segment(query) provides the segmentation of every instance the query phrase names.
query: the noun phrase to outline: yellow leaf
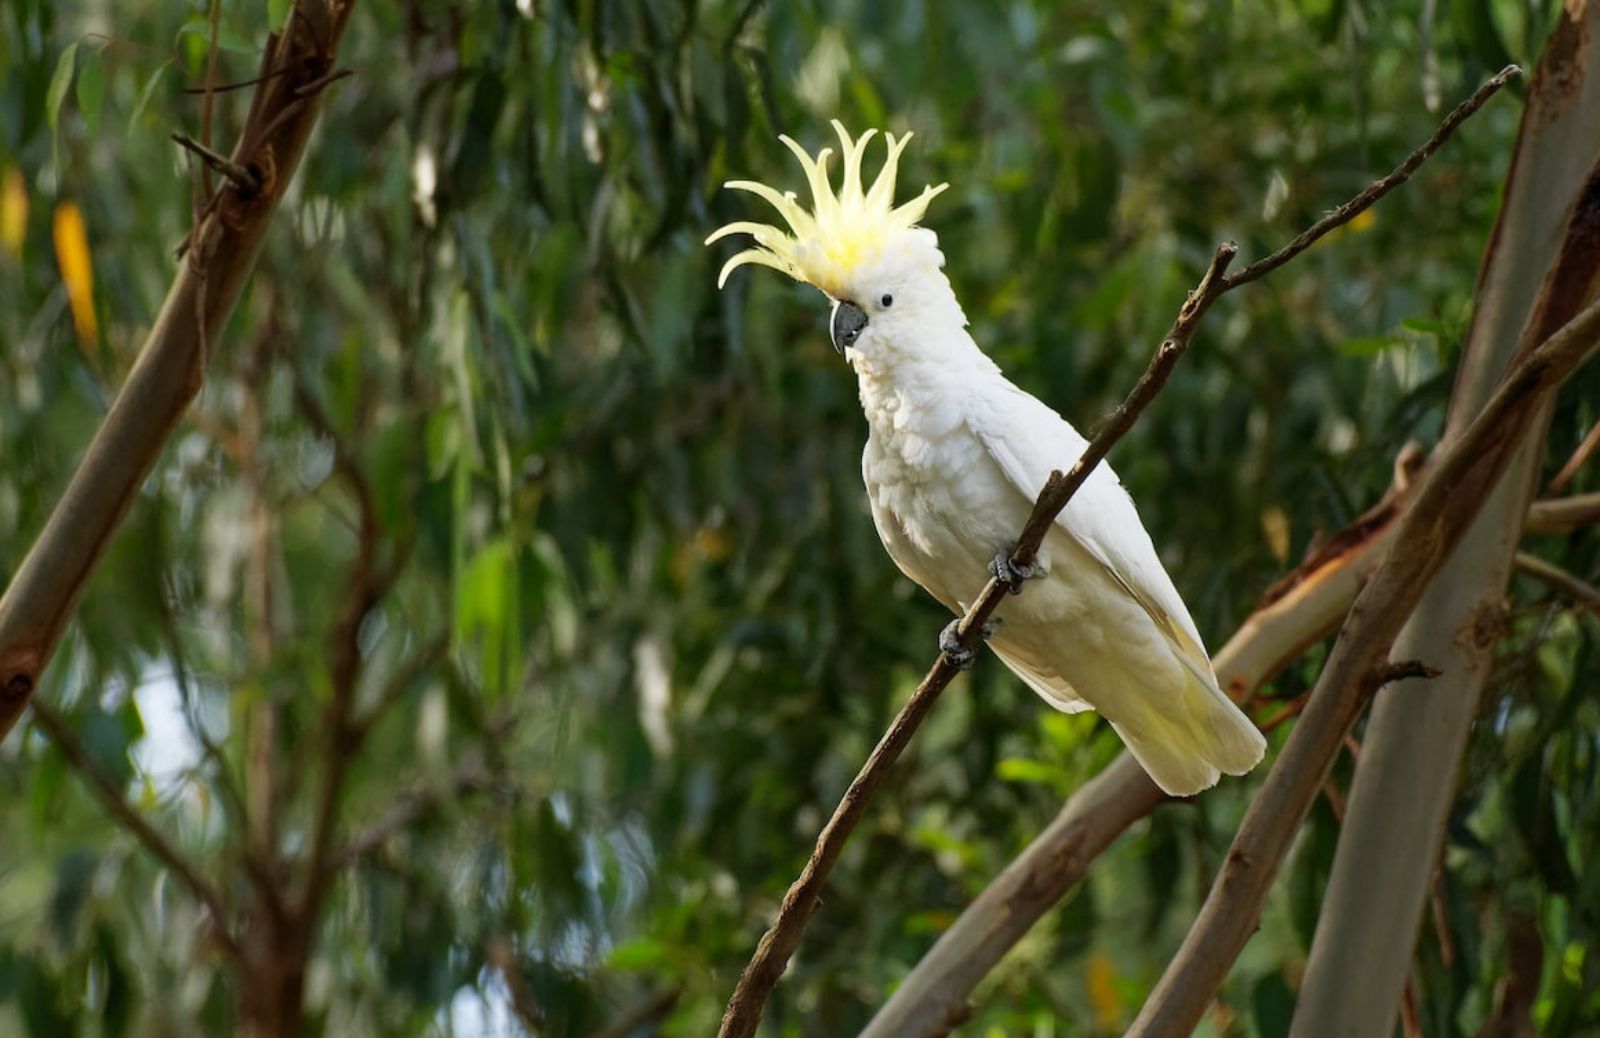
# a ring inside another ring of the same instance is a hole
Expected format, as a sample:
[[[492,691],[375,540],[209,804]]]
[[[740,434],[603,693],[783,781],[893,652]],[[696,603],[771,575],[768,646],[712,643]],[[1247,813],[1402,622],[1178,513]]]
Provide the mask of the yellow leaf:
[[[81,343],[87,345],[97,341],[97,322],[93,299],[93,277],[90,251],[82,214],[74,203],[67,201],[58,204],[54,212],[53,233],[58,265],[66,288],[75,329]]]
[[[29,203],[24,178],[17,168],[13,167],[6,170],[3,181],[0,185],[0,242],[14,256],[20,257],[25,234]]]
[[[1095,1016],[1099,1029],[1110,1032],[1120,1031],[1124,1013],[1124,1004],[1118,987],[1116,967],[1106,954],[1097,952],[1090,957],[1086,982],[1088,1000]]]
[[[1358,233],[1368,231],[1375,225],[1377,218],[1374,210],[1369,208],[1353,217],[1349,224],[1350,231]]]
[[[1261,527],[1269,548],[1275,559],[1281,564],[1287,560],[1290,547],[1290,523],[1283,509],[1277,506],[1270,506],[1261,513],[1260,520]]]
[[[731,547],[728,537],[720,528],[713,526],[703,526],[696,532],[696,545],[704,557],[709,561],[718,561],[723,559],[729,554]]]

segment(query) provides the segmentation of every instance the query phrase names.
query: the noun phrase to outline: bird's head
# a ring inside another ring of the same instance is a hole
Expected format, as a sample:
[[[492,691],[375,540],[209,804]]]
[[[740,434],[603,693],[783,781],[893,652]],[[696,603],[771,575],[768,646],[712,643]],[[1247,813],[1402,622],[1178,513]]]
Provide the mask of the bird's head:
[[[940,270],[944,260],[933,231],[917,226],[932,199],[949,185],[928,186],[915,198],[897,207],[893,201],[899,158],[912,135],[886,134],[887,158],[870,188],[862,188],[862,158],[874,129],[854,139],[836,119],[832,124],[839,137],[844,170],[841,189],[836,195],[826,169],[833,149],[824,147],[814,158],[788,136],[779,137],[802,164],[813,200],[809,211],[790,193],[753,181],[731,181],[725,186],[754,193],[776,208],[790,229],[743,220],[721,227],[706,240],[708,245],[728,235],[749,234],[757,244],[729,258],[718,279],[720,288],[735,269],[746,264],[766,265],[823,291],[833,302],[829,334],[841,355],[850,349],[864,350],[898,326],[929,315],[942,305],[954,306],[954,298]]]

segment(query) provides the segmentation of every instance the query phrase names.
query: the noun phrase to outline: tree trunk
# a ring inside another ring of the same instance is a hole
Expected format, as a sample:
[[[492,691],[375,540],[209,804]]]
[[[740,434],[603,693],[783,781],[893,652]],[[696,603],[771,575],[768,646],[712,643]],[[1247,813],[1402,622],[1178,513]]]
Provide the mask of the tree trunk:
[[[1548,412],[1535,426],[1461,546],[1434,580],[1395,645],[1392,659],[1419,659],[1444,671],[1434,682],[1402,682],[1380,693],[1368,726],[1292,1030],[1293,1038],[1386,1035],[1394,1030],[1419,923],[1457,781],[1460,760],[1501,630],[1501,601],[1538,471]],[[1573,205],[1595,161],[1600,130],[1600,53],[1590,44],[1600,36],[1600,14],[1592,2],[1570,6],[1548,44],[1533,82],[1503,206],[1482,270],[1476,311],[1450,407],[1446,439],[1458,436],[1492,393],[1515,351],[1536,343],[1580,309],[1592,292],[1595,257],[1585,252],[1555,262]]]

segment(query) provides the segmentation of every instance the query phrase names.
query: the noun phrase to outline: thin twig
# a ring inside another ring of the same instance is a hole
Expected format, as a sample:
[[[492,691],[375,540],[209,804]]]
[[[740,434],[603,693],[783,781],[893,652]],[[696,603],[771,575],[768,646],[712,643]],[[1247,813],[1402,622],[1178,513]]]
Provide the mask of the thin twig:
[[[259,177],[249,168],[224,156],[186,134],[173,132],[170,136],[173,141],[198,157],[205,166],[223,175],[248,197],[258,192],[261,186]]]
[[[1514,558],[1516,569],[1548,585],[1577,604],[1586,608],[1600,618],[1600,590],[1571,573],[1531,553],[1519,551]]]
[[[1229,278],[1226,272],[1238,249],[1232,242],[1218,246],[1197,288],[1191,292],[1140,380],[1065,475],[1054,470],[1038,495],[1033,510],[1010,556],[1014,568],[1027,570],[1057,516],[1092,471],[1162,389],[1210,306],[1229,290],[1259,278],[1294,258],[1327,232],[1354,217],[1404,181],[1472,114],[1521,70],[1512,65],[1495,76],[1447,116],[1436,132],[1392,173],[1374,183],[1278,251]],[[732,994],[719,1030],[719,1038],[748,1038],[756,1032],[764,1007],[820,902],[820,892],[845,843],[865,811],[866,805],[940,694],[958,672],[955,662],[942,651],[851,783],[819,837],[808,862],[783,899],[777,919],[765,933]],[[956,639],[964,649],[975,650],[978,633],[1012,589],[995,575],[959,621]]]
[[[1287,263],[1331,231],[1353,219],[1395,188],[1407,180],[1448,140],[1464,121],[1481,108],[1511,80],[1524,74],[1518,65],[1508,65],[1484,83],[1467,99],[1455,107],[1440,124],[1432,136],[1414,151],[1388,175],[1372,183],[1364,190],[1329,213],[1280,249],[1226,278],[1226,288],[1256,280]]]
[[[209,15],[209,42],[205,75],[206,90],[203,98],[201,124],[201,142],[208,152],[211,146],[214,108],[214,96],[213,87],[217,78],[217,62],[219,53],[218,40],[220,32],[221,0],[211,0]],[[208,173],[203,173],[204,193],[209,196],[214,191]]]
[[[1600,446],[1600,422],[1598,420],[1550,482],[1548,492],[1553,495],[1563,493],[1571,481]]]
[[[279,68],[271,72],[246,80],[225,84],[183,88],[182,93],[189,95],[199,95],[232,92],[269,81],[285,72],[286,68]]]
[[[353,75],[353,70],[349,68],[342,68],[333,70],[314,80],[296,87],[294,91],[295,96],[302,98],[308,97],[321,92],[333,83]]]
[[[165,866],[205,909],[211,918],[213,935],[231,960],[242,966],[246,961],[243,951],[230,932],[229,916],[219,892],[201,873],[199,867],[173,846],[168,839],[128,803],[124,795],[107,776],[96,767],[68,724],[53,708],[40,701],[32,703],[34,719],[69,764],[85,781],[107,812],[148,851]]]
[[[602,1029],[594,1033],[590,1038],[625,1038],[636,1033],[645,1025],[664,1020],[676,1007],[681,997],[681,989],[667,987],[654,991],[626,1010]]]
[[[1408,977],[1402,996],[1402,1023],[1404,1038],[1425,1038],[1425,1033],[1421,1024],[1412,982]]]
[[[480,761],[472,760],[460,766],[443,786],[422,788],[403,795],[395,806],[368,827],[348,839],[342,847],[327,859],[327,869],[334,874],[375,851],[395,835],[409,829],[418,821],[434,812],[448,801],[488,789],[492,783],[492,777]]]

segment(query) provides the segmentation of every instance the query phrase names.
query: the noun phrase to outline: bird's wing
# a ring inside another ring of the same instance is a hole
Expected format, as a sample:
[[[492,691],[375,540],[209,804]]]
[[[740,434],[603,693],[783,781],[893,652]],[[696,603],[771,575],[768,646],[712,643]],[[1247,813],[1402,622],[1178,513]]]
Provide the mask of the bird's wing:
[[[1180,659],[1214,688],[1216,681],[1207,652],[1185,604],[1165,570],[1129,496],[1107,463],[1099,464],[1056,519],[1056,527],[1075,539],[1104,569],[1107,575],[1141,606],[1174,647]],[[1081,454],[1088,442],[1051,408],[1015,386],[1004,382],[994,393],[974,394],[974,406],[969,409],[968,425],[1012,484],[1031,504],[1054,469],[1066,470]]]
[[[892,560],[903,573],[958,616],[966,609],[947,589],[936,573],[923,568],[923,555],[912,548],[909,537],[899,519],[891,510],[880,505],[874,495],[868,494],[869,507],[882,544]]]
[[[1020,646],[1006,639],[1002,633],[988,639],[988,645],[1009,668],[1048,703],[1062,712],[1073,714],[1093,709],[1092,705],[1080,697],[1070,684],[1047,663]]]

